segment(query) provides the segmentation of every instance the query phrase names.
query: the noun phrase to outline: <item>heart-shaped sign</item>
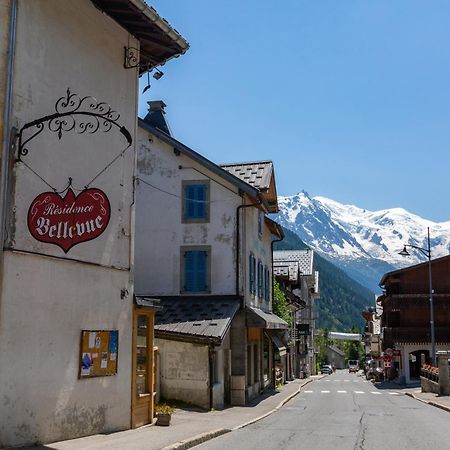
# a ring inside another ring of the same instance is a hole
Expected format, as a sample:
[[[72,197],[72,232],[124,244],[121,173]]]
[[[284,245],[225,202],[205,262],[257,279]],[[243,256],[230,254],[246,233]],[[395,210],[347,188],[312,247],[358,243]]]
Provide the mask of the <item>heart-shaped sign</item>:
[[[66,253],[75,245],[97,238],[104,232],[108,225],[110,218],[110,203],[105,193],[95,188],[90,188],[82,191],[77,197],[70,188],[64,197],[54,192],[44,192],[37,196],[32,203],[28,211],[28,227],[31,234],[34,238],[41,242],[57,245]]]

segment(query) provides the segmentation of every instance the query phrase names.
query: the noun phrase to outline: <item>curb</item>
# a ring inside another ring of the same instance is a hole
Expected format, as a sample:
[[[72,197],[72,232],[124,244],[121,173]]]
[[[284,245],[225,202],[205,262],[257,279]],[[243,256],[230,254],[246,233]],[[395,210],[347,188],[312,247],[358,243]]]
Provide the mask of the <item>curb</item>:
[[[161,450],[183,450],[188,449],[229,432],[241,429],[259,421],[279,410],[284,405],[293,398],[299,394],[304,386],[305,386],[316,379],[309,379],[294,392],[282,401],[273,409],[262,415],[243,424],[237,426],[231,429],[219,429],[203,433],[165,447]]]
[[[232,431],[238,430],[248,426],[261,420],[277,411],[285,404],[300,393],[303,387],[310,383],[311,382],[315,380],[311,379],[309,380],[308,380],[298,388],[295,392],[290,395],[285,399],[277,406],[273,409],[262,415],[245,423],[232,428]]]
[[[222,435],[233,430],[227,429],[218,429],[208,432],[203,433],[195,436],[165,447],[161,450],[185,450]]]
[[[411,392],[406,392],[405,395],[406,395],[417,400],[421,402],[438,408],[443,410],[447,412],[450,412],[450,407],[446,406],[434,401],[428,401],[420,398],[415,395]]]

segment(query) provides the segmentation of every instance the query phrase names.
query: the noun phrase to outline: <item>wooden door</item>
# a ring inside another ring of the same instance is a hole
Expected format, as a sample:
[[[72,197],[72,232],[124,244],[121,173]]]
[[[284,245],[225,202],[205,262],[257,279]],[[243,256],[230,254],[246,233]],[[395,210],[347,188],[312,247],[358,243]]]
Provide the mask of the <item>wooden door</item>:
[[[133,428],[145,425],[152,422],[154,409],[154,350],[153,346],[154,336],[154,311],[150,309],[135,308],[133,320],[133,365],[132,388],[132,426]]]

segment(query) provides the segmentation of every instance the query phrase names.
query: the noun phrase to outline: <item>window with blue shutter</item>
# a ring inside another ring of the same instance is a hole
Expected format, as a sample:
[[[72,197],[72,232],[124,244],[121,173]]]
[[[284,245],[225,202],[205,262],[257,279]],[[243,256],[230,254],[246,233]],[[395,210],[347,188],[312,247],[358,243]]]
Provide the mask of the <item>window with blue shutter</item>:
[[[263,297],[263,266],[261,262],[262,261],[258,261],[258,289],[257,293],[259,298],[262,299]]]
[[[264,297],[266,301],[269,301],[270,299],[270,271],[266,265],[265,267],[265,293]]]
[[[208,250],[188,250],[184,252],[184,282],[183,291],[188,292],[204,292],[209,290],[208,263]]]
[[[185,182],[183,186],[183,221],[203,222],[208,220],[209,216],[209,183],[193,182]]]
[[[249,287],[251,295],[256,293],[256,261],[255,257],[251,254],[249,256]]]

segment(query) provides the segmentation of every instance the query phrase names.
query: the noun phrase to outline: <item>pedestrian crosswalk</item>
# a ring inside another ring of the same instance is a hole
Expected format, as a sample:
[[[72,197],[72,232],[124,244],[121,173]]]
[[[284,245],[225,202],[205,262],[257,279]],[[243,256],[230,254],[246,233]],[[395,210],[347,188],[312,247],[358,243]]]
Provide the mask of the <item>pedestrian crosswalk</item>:
[[[361,395],[365,394],[382,395],[389,395],[394,396],[401,395],[400,393],[396,392],[388,392],[372,391],[350,390],[338,390],[334,392],[340,394],[354,394]],[[303,393],[308,394],[320,393],[321,394],[329,394],[333,392],[330,390],[316,390],[318,391],[310,390],[304,390]]]

